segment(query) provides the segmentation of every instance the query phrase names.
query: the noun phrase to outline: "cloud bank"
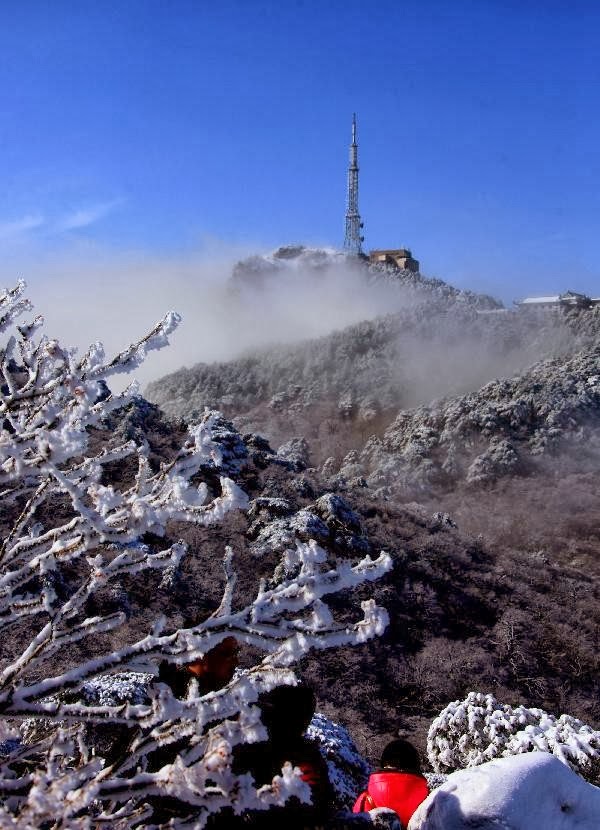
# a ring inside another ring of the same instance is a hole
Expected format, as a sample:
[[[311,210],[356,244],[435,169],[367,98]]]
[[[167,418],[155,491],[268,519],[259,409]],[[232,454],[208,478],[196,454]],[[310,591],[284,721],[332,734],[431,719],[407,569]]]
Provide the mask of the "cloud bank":
[[[217,245],[212,250],[199,253],[157,256],[143,253],[114,254],[89,245],[65,254],[20,261],[18,269],[4,266],[0,272],[3,285],[11,285],[20,277],[25,278],[36,312],[44,314],[47,334],[84,350],[91,341],[102,340],[108,355],[121,349],[143,334],[170,309],[182,313],[183,323],[173,336],[171,347],[151,355],[136,375],[142,385],[180,367],[197,363],[230,360],[249,350],[272,343],[296,341],[325,334],[359,321],[396,310],[403,303],[399,293],[383,286],[370,290],[357,273],[345,268],[330,269],[315,276],[301,270],[274,281],[263,291],[234,294],[228,282],[234,263],[249,252]]]

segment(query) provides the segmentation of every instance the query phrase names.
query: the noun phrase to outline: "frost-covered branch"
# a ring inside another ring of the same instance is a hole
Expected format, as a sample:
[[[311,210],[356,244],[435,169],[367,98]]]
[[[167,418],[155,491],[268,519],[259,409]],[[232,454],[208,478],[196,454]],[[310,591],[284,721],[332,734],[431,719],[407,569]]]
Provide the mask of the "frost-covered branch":
[[[166,542],[169,523],[186,522],[208,527],[221,521],[229,511],[246,508],[247,496],[227,473],[215,432],[218,415],[210,412],[189,428],[187,440],[171,461],[153,466],[146,442],[116,441],[103,428],[109,415],[134,401],[137,386],[113,396],[103,378],[135,369],[152,349],[163,348],[180,318],[171,312],[146,335],[108,361],[101,344],[93,344],[81,359],[63,345],[40,334],[41,318],[16,326],[16,320],[31,309],[22,285],[0,293],[0,331],[9,333],[0,355],[0,631],[10,655],[0,667],[0,828],[129,828],[161,825],[155,814],[156,800],[168,794],[186,807],[168,826],[202,828],[209,816],[227,806],[236,813],[283,804],[293,795],[306,801],[309,790],[289,764],[268,784],[258,788],[249,775],[234,775],[231,764],[236,745],[265,738],[257,704],[260,694],[276,685],[296,683],[292,666],[310,650],[362,642],[384,631],[388,615],[371,600],[364,601],[358,620],[338,622],[326,599],[380,577],[392,566],[388,554],[332,565],[316,542],[302,543],[285,553],[272,581],[259,584],[255,597],[242,608],[235,608],[236,570],[233,550],[224,552],[225,587],[216,611],[194,625],[169,632],[161,618],[143,636],[126,634],[127,613],[93,604],[100,593],[124,579],[177,568],[187,553],[185,542]],[[156,677],[159,663],[182,667],[202,658],[224,640],[232,637],[261,654],[253,667],[238,673],[223,688],[203,693],[194,679],[182,699]],[[106,727],[118,730],[111,746],[102,748],[94,731]]]

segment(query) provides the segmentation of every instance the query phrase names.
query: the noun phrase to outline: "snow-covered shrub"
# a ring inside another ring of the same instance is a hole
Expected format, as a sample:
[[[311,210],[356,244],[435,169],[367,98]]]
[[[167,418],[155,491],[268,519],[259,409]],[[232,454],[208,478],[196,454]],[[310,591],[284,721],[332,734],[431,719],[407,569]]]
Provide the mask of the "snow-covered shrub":
[[[0,826],[34,830],[51,826],[54,830],[161,826],[153,808],[166,794],[185,803],[184,819],[174,818],[169,827],[204,827],[209,816],[228,806],[236,813],[283,804],[293,794],[305,800],[309,790],[288,764],[270,785],[257,790],[249,775],[234,775],[230,767],[234,745],[266,738],[256,703],[259,693],[275,685],[295,682],[293,664],[310,650],[363,642],[384,630],[388,616],[370,600],[362,601],[363,618],[338,625],[324,598],[382,576],[392,565],[388,555],[331,565],[325,552],[312,540],[284,554],[294,576],[280,580],[269,590],[265,581],[245,608],[235,609],[233,553],[228,548],[224,558],[225,588],[218,610],[191,627],[167,632],[165,619],[159,617],[143,637],[131,636],[125,607],[104,611],[98,595],[119,592],[123,578],[147,578],[149,570],[172,575],[187,552],[184,542],[160,545],[171,520],[209,526],[220,521],[228,511],[247,506],[247,496],[226,473],[233,469],[215,438],[222,420],[211,412],[190,428],[188,438],[173,460],[154,469],[144,440],[91,440],[93,428],[131,401],[137,390],[133,383],[124,394],[112,395],[103,379],[137,368],[149,350],[162,347],[179,319],[170,312],[147,336],[107,362],[101,344],[95,343],[81,359],[57,342],[36,334],[43,320],[17,326],[15,320],[30,309],[22,284],[0,294],[0,332],[14,331],[0,350],[0,627],[3,661],[0,667]],[[202,695],[194,681],[182,700],[156,678],[159,660],[182,665],[198,659],[231,635],[260,654],[254,667],[238,673],[222,690]],[[93,743],[94,729],[128,738],[115,754],[103,753],[106,740]],[[118,465],[130,470],[116,482],[106,472]],[[158,770],[148,757],[171,748]],[[34,722],[39,726],[20,739],[16,727]]]
[[[551,753],[586,778],[600,757],[600,733],[570,715],[554,716],[538,708],[514,707],[500,703],[490,694],[470,692],[464,700],[451,702],[431,724],[428,735],[427,753],[430,762],[436,772],[449,772],[463,768],[476,766],[496,758],[536,751]]]

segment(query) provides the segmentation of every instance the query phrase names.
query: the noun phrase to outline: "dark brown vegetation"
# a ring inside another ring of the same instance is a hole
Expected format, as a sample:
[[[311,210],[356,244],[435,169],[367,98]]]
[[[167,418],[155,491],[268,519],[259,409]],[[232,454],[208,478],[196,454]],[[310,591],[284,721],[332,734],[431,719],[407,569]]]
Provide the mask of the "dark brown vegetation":
[[[127,611],[130,624],[118,636],[127,637],[146,630],[153,617],[165,612],[173,629],[214,609],[223,585],[221,561],[225,545],[233,545],[241,577],[237,592],[240,603],[255,589],[258,578],[271,572],[275,556],[256,543],[260,527],[269,532],[275,521],[307,514],[324,517],[321,544],[342,557],[364,555],[365,545],[391,552],[396,563],[391,575],[366,590],[390,611],[390,625],[384,637],[363,647],[314,654],[302,665],[302,675],[316,688],[320,710],[348,726],[360,749],[374,762],[387,739],[399,731],[424,748],[426,730],[433,716],[451,699],[462,697],[470,690],[490,691],[503,703],[535,705],[557,713],[564,711],[594,725],[600,721],[599,611],[597,570],[591,566],[598,548],[591,513],[557,510],[564,493],[559,487],[535,522],[534,544],[519,544],[529,538],[525,522],[528,506],[544,500],[538,481],[522,478],[482,492],[478,500],[457,491],[424,504],[400,504],[372,498],[369,488],[353,487],[340,494],[353,512],[327,518],[318,499],[331,489],[315,469],[297,470],[277,457],[251,435],[236,444],[226,426],[229,445],[237,447],[231,462],[240,467],[235,477],[253,499],[277,500],[275,514],[264,507],[228,517],[222,527],[208,529],[174,524],[169,531],[173,541],[183,536],[191,548],[179,571],[168,582],[128,580],[101,601]],[[165,422],[154,408],[144,407],[128,415],[116,432],[140,430],[147,436],[155,460],[168,457],[176,443],[172,432],[180,433],[182,425]],[[560,546],[541,543],[570,535],[576,561],[560,554]],[[576,474],[580,490],[597,485],[597,478],[589,471]],[[459,528],[439,508],[441,503],[458,520]],[[113,476],[132,473],[112,469]],[[554,492],[548,476],[546,493]],[[104,439],[112,440],[114,424]]]

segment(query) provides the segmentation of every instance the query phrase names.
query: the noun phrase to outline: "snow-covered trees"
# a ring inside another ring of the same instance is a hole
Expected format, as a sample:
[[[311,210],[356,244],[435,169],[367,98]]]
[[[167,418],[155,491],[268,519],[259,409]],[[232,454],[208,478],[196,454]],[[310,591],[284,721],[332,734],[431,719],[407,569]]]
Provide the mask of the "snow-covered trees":
[[[185,543],[159,544],[170,520],[213,525],[229,511],[246,506],[246,494],[224,473],[220,448],[211,435],[215,416],[209,413],[189,429],[188,439],[173,460],[154,469],[145,443],[103,443],[98,429],[109,414],[129,403],[137,390],[134,383],[121,395],[112,395],[103,379],[135,369],[150,350],[163,347],[180,318],[171,312],[146,336],[108,362],[98,342],[82,357],[38,333],[42,319],[18,326],[16,320],[31,309],[21,284],[0,294],[0,333],[13,331],[0,351],[0,740],[0,828],[79,828],[159,826],[154,808],[164,794],[180,799],[187,806],[169,827],[203,827],[208,816],[228,805],[235,812],[283,803],[292,793],[305,800],[308,788],[290,768],[258,791],[250,777],[231,772],[234,745],[264,738],[256,701],[260,692],[278,683],[294,683],[293,664],[308,651],[363,641],[383,631],[388,617],[372,600],[362,602],[363,617],[352,624],[337,624],[325,597],[380,577],[392,565],[387,555],[331,566],[324,551],[312,541],[285,552],[276,580],[258,585],[255,599],[241,609],[234,608],[235,573],[233,551],[224,552],[225,589],[218,610],[193,626],[170,631],[161,617],[143,637],[132,636],[125,611],[91,611],[94,596],[123,579],[176,568],[186,554]],[[158,661],[189,664],[232,635],[261,654],[253,667],[237,674],[223,689],[202,695],[194,682],[182,701],[155,677]],[[100,725],[120,728],[121,751],[103,756],[93,732]],[[157,769],[147,763],[151,753],[172,746],[172,757]],[[129,465],[131,476],[112,482],[106,469]]]
[[[500,703],[490,694],[470,692],[464,700],[451,702],[433,722],[428,733],[428,757],[436,772],[450,772],[462,768],[476,766],[498,757],[510,756],[537,750],[551,753],[585,777],[600,757],[600,733],[570,715],[554,716],[538,708],[514,707]]]

